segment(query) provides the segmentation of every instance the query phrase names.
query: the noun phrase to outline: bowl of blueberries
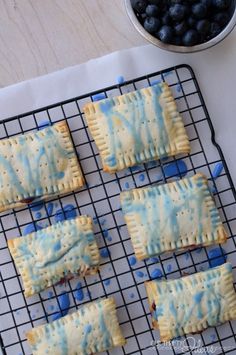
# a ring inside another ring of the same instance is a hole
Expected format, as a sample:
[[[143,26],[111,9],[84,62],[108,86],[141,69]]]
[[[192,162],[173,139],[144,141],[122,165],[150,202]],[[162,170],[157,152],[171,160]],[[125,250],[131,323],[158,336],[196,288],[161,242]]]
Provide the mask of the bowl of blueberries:
[[[203,50],[212,47],[224,39],[233,29],[236,23],[236,0],[125,0],[125,3],[128,15],[131,21],[140,34],[153,44],[161,48],[174,52],[187,53],[191,53]]]

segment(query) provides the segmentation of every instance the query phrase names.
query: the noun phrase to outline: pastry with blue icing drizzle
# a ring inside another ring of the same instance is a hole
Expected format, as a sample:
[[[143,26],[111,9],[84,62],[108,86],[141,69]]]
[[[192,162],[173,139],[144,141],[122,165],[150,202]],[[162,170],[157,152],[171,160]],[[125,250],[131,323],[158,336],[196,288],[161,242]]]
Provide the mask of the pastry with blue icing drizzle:
[[[93,274],[97,272],[98,267],[100,260],[100,256],[97,244],[94,236],[91,217],[81,216],[80,217],[55,224],[22,237],[8,240],[8,246],[15,263],[22,277],[26,297],[31,296],[53,285],[60,283],[78,275]]]
[[[206,246],[217,243],[222,243],[226,242],[227,234],[221,221],[220,216],[210,192],[207,182],[207,178],[202,174],[199,173],[191,177],[161,185],[152,186],[125,191],[121,192],[121,205],[137,259],[140,260],[167,252],[196,247],[202,245]]]
[[[183,153],[186,154],[190,152],[190,145],[185,128],[169,86],[164,82],[152,86],[111,98],[104,99],[97,102],[92,102],[85,105],[84,110],[88,126],[97,146],[101,156],[104,171],[111,173],[149,161],[158,159]]]
[[[154,329],[159,329],[161,341],[167,341],[185,334],[201,332],[209,327],[216,326],[230,320],[236,319],[236,295],[233,283],[232,267],[230,263],[226,263],[221,266],[174,280],[166,280],[162,281],[158,280],[150,281],[145,283],[147,293],[148,297],[148,301],[152,316],[152,322]]]
[[[14,136],[10,138],[0,140],[0,212],[4,211],[11,208],[21,207],[29,203],[34,202],[51,197],[58,194],[64,194],[77,189],[84,185],[84,181],[77,157],[70,137],[70,133],[66,121],[62,121],[41,130],[25,134]]]
[[[32,329],[26,333],[26,337],[32,348],[33,355],[40,355],[44,354],[53,355],[88,355],[108,350],[114,347],[125,345],[126,341],[122,334],[117,317],[115,300],[112,298],[108,298],[88,303],[89,304],[83,306],[76,312],[72,313],[49,324],[42,325]]]

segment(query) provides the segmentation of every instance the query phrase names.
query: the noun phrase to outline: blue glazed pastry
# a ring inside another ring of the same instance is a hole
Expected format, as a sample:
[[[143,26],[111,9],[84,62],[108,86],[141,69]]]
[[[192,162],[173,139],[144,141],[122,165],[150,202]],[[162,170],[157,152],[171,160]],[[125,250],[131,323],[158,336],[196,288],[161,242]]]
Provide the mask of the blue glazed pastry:
[[[135,189],[121,192],[121,205],[135,252],[137,258],[140,260],[170,251],[175,251],[179,249],[196,247],[202,245],[208,245],[226,242],[227,234],[221,221],[219,213],[209,190],[206,177],[200,173],[181,180],[165,184]]]
[[[57,194],[63,194],[77,189],[83,185],[84,181],[77,157],[74,150],[68,127],[65,121],[63,121],[38,131],[21,135],[14,136],[7,139],[0,140],[0,212],[11,208],[20,207],[32,202],[51,197]]]
[[[208,327],[215,326],[230,320],[236,319],[236,295],[233,284],[232,266],[228,262],[219,267],[173,280],[162,281],[158,280],[147,282],[145,284],[148,297],[149,306],[151,311],[153,327],[159,329],[161,341],[168,341],[174,338],[190,333],[197,333],[201,332]]]
[[[109,298],[89,303],[80,308],[79,310],[49,324],[39,326],[27,332],[26,336],[31,346],[34,355],[40,355],[44,354],[53,355],[72,355],[76,354],[83,355],[87,355],[105,351],[117,346],[125,345],[126,342],[121,332],[116,313],[116,306],[113,298]]]
[[[190,145],[182,119],[177,110],[176,104],[169,87],[166,83],[161,83],[156,85],[119,96],[102,100],[95,102],[86,104],[84,110],[89,128],[100,153],[104,170],[111,173],[120,170],[152,160],[184,153],[186,154],[190,152]]]
[[[55,224],[46,228],[19,238],[8,240],[8,246],[15,263],[22,277],[25,290],[25,296],[27,297],[40,292],[46,288],[61,282],[74,276],[96,273],[99,263],[100,257],[98,247],[94,235],[92,227],[92,221],[91,217],[81,216],[80,217]]]

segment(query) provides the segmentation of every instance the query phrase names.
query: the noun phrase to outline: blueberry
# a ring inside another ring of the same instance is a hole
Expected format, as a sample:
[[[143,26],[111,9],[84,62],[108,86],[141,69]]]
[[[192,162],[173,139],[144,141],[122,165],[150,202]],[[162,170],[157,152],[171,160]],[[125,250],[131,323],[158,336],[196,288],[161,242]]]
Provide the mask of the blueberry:
[[[218,23],[214,22],[213,21],[210,25],[210,34],[211,38],[212,38],[218,35],[221,31],[221,27]]]
[[[203,20],[199,20],[196,24],[196,29],[200,34],[205,35],[209,32],[210,26],[210,22],[207,20],[205,19],[201,19]]]
[[[166,14],[165,12],[161,19],[162,20],[162,24],[165,25],[170,25],[172,21],[170,16],[169,13],[166,12]]]
[[[147,17],[144,22],[144,27],[148,32],[153,33],[157,32],[160,26],[160,20],[154,17]]]
[[[197,3],[192,6],[192,14],[193,14],[195,18],[200,19],[204,18],[206,15],[207,11],[207,7],[201,3]]]
[[[219,9],[226,9],[230,6],[231,2],[231,0],[212,0],[212,4]]]
[[[184,21],[180,22],[182,23],[177,23],[174,27],[175,33],[177,36],[181,36],[187,31],[188,27],[186,22]]]
[[[186,7],[184,5],[178,4],[176,4],[172,6],[169,9],[169,13],[171,17],[174,21],[180,21],[185,17],[186,11]]]
[[[162,42],[167,43],[171,43],[173,35],[173,31],[171,27],[166,25],[165,25],[163,26],[162,26],[158,32],[158,37]]]
[[[229,16],[227,12],[219,12],[221,13],[216,13],[213,17],[213,21],[218,23],[221,27],[224,27],[229,21]]]
[[[183,38],[183,44],[186,46],[193,46],[197,44],[199,40],[199,36],[197,31],[193,29],[191,29],[184,33],[182,40]]]
[[[131,0],[131,5],[134,10],[141,14],[141,13],[145,12],[145,10],[148,4],[147,0]]]
[[[146,14],[151,17],[157,17],[159,15],[160,11],[157,5],[148,5],[146,8]]]
[[[197,21],[195,21],[197,20],[192,17],[189,17],[187,20],[188,26],[191,28],[195,28],[196,24]]]

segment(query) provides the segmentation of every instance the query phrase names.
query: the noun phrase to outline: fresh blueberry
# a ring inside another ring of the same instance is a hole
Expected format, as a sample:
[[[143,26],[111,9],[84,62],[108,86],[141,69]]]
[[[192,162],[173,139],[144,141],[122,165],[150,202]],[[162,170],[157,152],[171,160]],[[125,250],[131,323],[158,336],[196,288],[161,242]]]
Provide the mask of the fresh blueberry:
[[[219,12],[221,13],[216,13],[213,17],[213,21],[218,23],[221,27],[224,27],[229,21],[229,16],[227,12]]]
[[[196,22],[197,22],[195,18],[191,17],[190,16],[187,20],[188,26],[191,28],[195,28],[196,24]]]
[[[171,17],[174,21],[182,21],[185,16],[186,12],[186,7],[184,5],[178,4],[176,4],[172,6],[169,9],[169,13]]]
[[[218,23],[214,22],[213,21],[210,25],[210,34],[211,38],[212,38],[218,35],[221,31],[221,27]]]
[[[186,46],[193,46],[197,44],[199,40],[199,36],[197,31],[193,29],[191,29],[184,33],[182,40],[183,38],[183,45]]]
[[[167,43],[171,43],[173,35],[173,31],[171,27],[166,25],[165,25],[163,26],[162,26],[158,32],[158,37],[162,42]]]
[[[149,33],[153,33],[157,32],[160,26],[160,20],[154,17],[147,17],[144,22],[144,27]]]
[[[174,27],[175,33],[177,36],[181,36],[187,31],[188,27],[186,22],[184,21],[180,22],[182,23],[177,23]]]
[[[231,0],[212,0],[212,4],[219,9],[226,9],[230,6],[231,2]]]
[[[146,0],[131,0],[131,5],[133,9],[139,13],[141,13],[145,12],[145,10],[148,4],[148,1]]]
[[[160,11],[160,10],[157,5],[151,5],[151,4],[147,6],[146,9],[146,14],[150,17],[157,17],[159,15]]]
[[[166,12],[166,14],[165,12],[161,19],[163,25],[170,25],[172,21],[170,16],[169,13]]]
[[[209,32],[210,26],[210,22],[207,20],[205,19],[201,19],[203,20],[199,20],[196,24],[196,29],[200,34],[205,35]]]
[[[195,18],[200,19],[204,18],[205,17],[207,12],[207,8],[204,4],[200,3],[197,3],[192,6],[192,14],[193,14]]]

